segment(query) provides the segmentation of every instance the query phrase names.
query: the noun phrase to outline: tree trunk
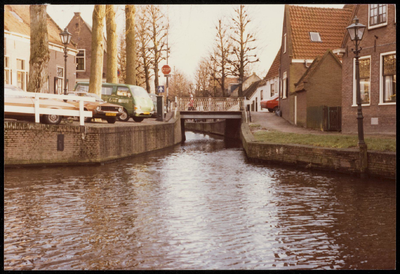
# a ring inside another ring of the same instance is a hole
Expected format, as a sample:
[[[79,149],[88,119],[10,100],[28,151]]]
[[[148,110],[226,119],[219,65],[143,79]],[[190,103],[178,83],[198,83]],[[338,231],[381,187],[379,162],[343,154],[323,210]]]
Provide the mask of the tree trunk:
[[[126,80],[126,84],[136,85],[136,56],[135,33],[135,14],[136,10],[134,5],[125,5],[126,25]]]
[[[115,10],[113,5],[106,5],[106,20],[107,42],[107,62],[106,83],[118,83],[117,66],[117,56],[118,52],[117,47],[117,36],[115,18]]]
[[[30,5],[30,50],[29,73],[29,82],[27,90],[31,92],[41,93],[49,93],[48,77],[49,57],[47,19],[46,5]]]
[[[105,5],[95,5],[92,18],[92,40],[91,65],[91,69],[89,85],[89,92],[94,93],[101,96],[102,77],[103,71],[104,42],[103,35],[104,24],[105,12]]]

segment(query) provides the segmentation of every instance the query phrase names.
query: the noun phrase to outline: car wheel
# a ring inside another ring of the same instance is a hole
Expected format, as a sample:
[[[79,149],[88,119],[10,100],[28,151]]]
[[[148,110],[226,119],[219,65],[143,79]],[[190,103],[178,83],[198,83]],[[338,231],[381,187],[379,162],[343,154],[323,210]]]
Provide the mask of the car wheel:
[[[116,117],[110,117],[112,118],[108,118],[106,119],[108,123],[114,124],[116,121]]]
[[[268,108],[269,113],[270,112],[273,112],[273,109]]]
[[[142,122],[144,119],[145,118],[139,117],[133,117],[133,120],[136,122]]]
[[[125,121],[124,122],[128,121],[130,117],[129,116],[126,110],[124,108],[122,112],[122,114],[117,118],[121,121]]]
[[[58,115],[50,114],[52,115],[43,115],[42,118],[43,123],[47,124],[51,124],[56,125],[60,123],[62,119],[62,117]]]
[[[278,107],[275,107],[273,110],[274,114],[275,113],[278,111]]]

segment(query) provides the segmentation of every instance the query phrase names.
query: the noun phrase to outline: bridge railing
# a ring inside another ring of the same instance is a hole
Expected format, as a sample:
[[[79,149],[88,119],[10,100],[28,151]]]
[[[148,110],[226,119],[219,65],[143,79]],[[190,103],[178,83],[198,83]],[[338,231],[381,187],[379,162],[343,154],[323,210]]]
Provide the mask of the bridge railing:
[[[195,97],[193,100],[193,105],[194,109],[189,109],[190,105],[190,97],[182,97],[177,99],[178,105],[178,110],[181,111],[189,110],[202,111],[240,111],[240,105],[244,103],[244,98],[219,97]]]

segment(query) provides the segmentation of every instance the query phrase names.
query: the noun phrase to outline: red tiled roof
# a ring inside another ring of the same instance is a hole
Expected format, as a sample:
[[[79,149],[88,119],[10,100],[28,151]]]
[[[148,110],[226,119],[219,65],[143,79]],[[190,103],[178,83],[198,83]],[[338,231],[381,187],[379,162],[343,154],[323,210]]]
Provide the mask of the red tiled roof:
[[[4,5],[4,30],[25,35],[30,36],[30,16],[29,5]],[[62,30],[53,20],[48,14],[47,16],[48,38],[50,42],[63,46],[59,34]],[[68,47],[76,49],[77,48],[70,44]]]
[[[317,56],[323,55],[328,49],[332,49],[339,48],[345,33],[351,19],[352,11],[350,8],[341,9],[327,8],[321,8],[297,6],[289,6],[289,12],[291,32],[291,38],[293,49],[293,59],[313,59]],[[313,42],[310,38],[310,32],[319,32],[322,42]]]
[[[277,77],[279,75],[280,59],[281,50],[280,48],[268,72],[264,79],[268,80],[272,78]]]

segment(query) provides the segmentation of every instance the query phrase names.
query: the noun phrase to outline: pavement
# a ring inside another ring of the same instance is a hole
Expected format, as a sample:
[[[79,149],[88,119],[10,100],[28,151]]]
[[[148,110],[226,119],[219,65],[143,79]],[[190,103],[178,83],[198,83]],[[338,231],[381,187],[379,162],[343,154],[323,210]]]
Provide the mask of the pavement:
[[[325,131],[310,129],[305,128],[293,125],[281,117],[277,116],[274,112],[270,112],[266,111],[251,112],[251,120],[250,124],[256,124],[260,125],[260,129],[252,129],[252,131],[263,130],[271,130],[283,132],[303,134],[309,134],[330,135],[339,135],[343,133],[335,131]],[[396,134],[375,134],[371,135],[366,133],[365,136],[388,138],[396,138]],[[347,135],[358,135],[356,134],[346,134]]]

